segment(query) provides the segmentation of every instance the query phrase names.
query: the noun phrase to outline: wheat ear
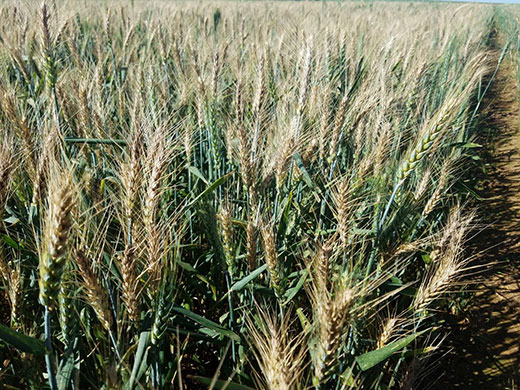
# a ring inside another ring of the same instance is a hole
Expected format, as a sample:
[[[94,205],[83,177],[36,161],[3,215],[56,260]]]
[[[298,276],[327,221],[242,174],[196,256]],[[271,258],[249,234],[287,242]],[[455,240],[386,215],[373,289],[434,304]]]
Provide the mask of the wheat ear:
[[[40,277],[39,281],[40,301],[44,306],[48,306],[51,311],[53,309],[60,289],[60,284],[67,258],[66,252],[69,235],[72,224],[72,210],[74,203],[72,188],[70,179],[66,178],[63,180],[59,180],[50,188],[49,192],[48,207],[49,207],[45,229],[44,236],[43,248],[40,259]]]
[[[78,266],[83,283],[84,291],[88,302],[94,311],[97,317],[104,329],[110,332],[113,321],[113,317],[110,308],[108,294],[100,282],[95,270],[94,270],[92,262],[82,250],[77,250],[74,257]]]

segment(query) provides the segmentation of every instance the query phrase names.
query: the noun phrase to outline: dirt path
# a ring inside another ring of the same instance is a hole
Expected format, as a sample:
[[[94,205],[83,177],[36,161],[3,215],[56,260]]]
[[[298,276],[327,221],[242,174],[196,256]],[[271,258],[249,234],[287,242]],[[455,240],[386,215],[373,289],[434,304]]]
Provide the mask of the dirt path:
[[[490,88],[482,113],[486,120],[481,128],[489,130],[489,134],[478,141],[486,147],[485,157],[488,164],[488,170],[481,195],[485,198],[479,205],[479,217],[484,225],[478,234],[471,241],[470,252],[475,254],[477,263],[485,269],[474,286],[475,293],[462,315],[448,320],[452,329],[447,341],[452,351],[439,363],[445,374],[434,387],[440,390],[455,389],[502,390],[520,388],[520,199],[520,104],[514,70],[507,57],[503,62]]]

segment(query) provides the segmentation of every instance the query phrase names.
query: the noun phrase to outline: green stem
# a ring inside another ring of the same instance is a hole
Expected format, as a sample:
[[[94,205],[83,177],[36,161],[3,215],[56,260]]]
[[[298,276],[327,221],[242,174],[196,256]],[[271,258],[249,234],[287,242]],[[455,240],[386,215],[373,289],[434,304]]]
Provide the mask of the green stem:
[[[53,353],[51,335],[51,329],[50,312],[48,306],[45,306],[44,321],[45,343],[45,360],[48,374],[50,389],[53,390],[58,390],[57,382],[55,373],[54,369],[53,358]]]

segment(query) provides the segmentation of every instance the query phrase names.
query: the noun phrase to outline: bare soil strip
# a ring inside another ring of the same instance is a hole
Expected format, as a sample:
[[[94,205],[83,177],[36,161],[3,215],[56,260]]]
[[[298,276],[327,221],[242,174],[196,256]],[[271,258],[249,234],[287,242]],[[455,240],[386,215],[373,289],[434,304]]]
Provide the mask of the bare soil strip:
[[[470,253],[474,253],[477,259],[476,264],[482,266],[484,270],[473,287],[474,295],[462,315],[450,320],[452,331],[447,341],[452,350],[440,364],[445,374],[434,387],[438,389],[464,389],[495,390],[518,389],[520,385],[520,187],[520,103],[516,77],[511,62],[506,57],[491,85],[482,113],[486,119],[481,128],[489,130],[489,135],[479,139],[486,149],[485,155],[488,169],[481,194],[484,198],[479,207],[479,217],[484,226],[471,242]]]

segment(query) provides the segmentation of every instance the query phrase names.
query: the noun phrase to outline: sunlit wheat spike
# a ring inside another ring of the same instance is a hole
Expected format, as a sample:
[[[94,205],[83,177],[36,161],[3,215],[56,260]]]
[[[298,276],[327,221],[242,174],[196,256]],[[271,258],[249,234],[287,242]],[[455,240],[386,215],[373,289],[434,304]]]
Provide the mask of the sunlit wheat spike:
[[[262,53],[259,63],[258,72],[258,76],[256,84],[255,93],[252,106],[252,112],[254,117],[259,121],[260,113],[261,109],[267,94],[266,85],[266,74],[265,76],[266,68],[266,54]]]
[[[291,137],[289,139],[285,140],[283,145],[279,145],[282,147],[277,151],[275,162],[275,175],[277,188],[280,189],[288,172],[289,164],[296,147],[296,143],[295,138]]]
[[[246,255],[248,267],[251,272],[257,267],[257,228],[254,223],[251,217],[248,221],[246,229]]]
[[[224,252],[229,273],[232,277],[234,273],[234,253],[233,234],[231,212],[227,206],[222,206],[220,211],[217,217],[219,218],[221,225],[222,247],[223,245]]]
[[[43,53],[44,57],[43,66],[46,72],[46,81],[49,88],[54,88],[56,84],[57,78],[57,71],[56,66],[50,33],[49,26],[49,18],[48,9],[45,2],[43,2],[41,7],[42,23],[42,31]]]
[[[329,164],[333,162],[336,156],[341,133],[344,124],[348,106],[349,100],[348,95],[349,94],[345,93],[341,100],[338,108],[335,114],[332,133],[329,145],[329,157],[328,155]]]
[[[331,291],[315,292],[314,303],[313,305],[315,312],[317,327],[317,333],[315,336],[315,345],[313,354],[314,376],[313,380],[315,385],[326,383],[337,367],[339,358],[338,353],[341,345],[344,329],[349,312],[350,307],[354,299],[354,294],[352,290],[347,287],[339,285],[332,296]]]
[[[141,172],[142,166],[143,142],[143,135],[141,130],[135,130],[129,148],[129,153],[128,158],[121,168],[121,180],[123,188],[123,196],[124,208],[126,216],[129,220],[134,217],[136,210],[139,206],[139,193],[142,180]]]
[[[400,322],[399,318],[395,317],[389,317],[386,321],[381,328],[379,336],[377,340],[377,348],[381,348],[388,344],[389,341],[395,332]]]
[[[437,248],[432,254],[432,266],[429,273],[419,288],[415,297],[413,304],[414,309],[418,314],[427,309],[434,301],[442,296],[460,277],[468,261],[463,255],[463,250],[464,238],[470,227],[474,216],[470,214],[466,216],[462,214],[459,206],[455,206],[452,210],[447,224],[441,237]]]
[[[113,321],[113,317],[110,308],[106,289],[102,285],[99,277],[93,267],[92,260],[81,250],[76,250],[74,258],[79,269],[81,277],[83,281],[85,295],[89,304],[93,309],[103,327],[106,331],[110,331]]]
[[[121,256],[122,291],[122,296],[123,300],[129,320],[135,323],[140,319],[140,303],[139,294],[137,261],[135,248],[127,245]]]
[[[269,274],[271,285],[278,295],[280,296],[281,292],[281,279],[279,267],[280,267],[278,257],[275,234],[272,226],[266,223],[261,228],[264,249],[265,255],[265,261],[269,270]]]
[[[431,170],[428,169],[428,170],[421,175],[421,179],[417,185],[417,186],[414,193],[414,198],[416,201],[420,199],[427,189],[430,183],[429,184],[431,177]]]
[[[170,314],[175,297],[173,286],[174,281],[171,279],[171,275],[167,272],[162,275],[162,280],[157,300],[157,307],[153,324],[151,330],[151,342],[155,345],[159,344],[167,333],[168,327],[170,320]]]
[[[4,206],[7,199],[10,188],[10,183],[11,179],[14,169],[14,151],[10,148],[12,148],[9,138],[6,137],[4,145],[0,145],[0,218],[3,214]]]
[[[346,246],[350,232],[349,225],[351,222],[352,204],[351,187],[349,177],[341,178],[333,195],[333,198],[337,223],[337,230],[342,244]]]
[[[428,153],[432,152],[433,149],[437,149],[442,140],[443,136],[446,132],[450,121],[457,113],[460,104],[467,92],[464,91],[457,95],[448,96],[443,106],[439,108],[438,112],[425,124],[425,129],[421,131],[422,135],[414,147],[410,151],[400,165],[396,173],[395,179],[397,186],[404,182],[409,175],[415,170],[417,166]],[[472,77],[478,77],[478,72],[477,74]]]
[[[8,293],[11,309],[11,322],[14,324],[19,324],[20,316],[23,312],[23,293],[24,289],[23,280],[23,276],[19,268],[15,268],[11,270],[9,278],[9,288]]]
[[[259,308],[257,321],[249,318],[247,322],[254,354],[260,366],[260,370],[257,374],[266,385],[266,389],[273,390],[294,390],[299,389],[304,369],[304,361],[307,351],[305,347],[305,333],[291,332],[291,312],[286,313],[280,321],[273,313],[267,312]]]
[[[70,295],[70,286],[68,286],[66,280],[61,283],[59,294],[58,296],[59,308],[59,320],[63,341],[66,348],[70,348],[73,340],[74,334],[74,317],[73,319],[74,311],[74,307],[72,298]]]
[[[318,132],[319,136],[319,159],[323,161],[326,156],[326,151],[328,136],[330,129],[330,103],[331,95],[330,91],[325,90],[322,100],[322,104],[320,114],[320,124]]]
[[[437,205],[442,199],[445,192],[447,183],[449,178],[452,161],[448,159],[444,162],[439,176],[437,185],[433,193],[427,202],[422,213],[422,216],[425,217],[429,215],[433,211]]]
[[[41,7],[41,17],[42,39],[43,47],[47,55],[51,56],[51,41],[49,23],[49,15],[47,5],[45,1],[43,1]]]
[[[310,81],[312,68],[312,59],[311,44],[307,43],[303,60],[302,72],[300,78],[300,86],[297,110],[300,115],[303,111],[307,99]]]
[[[74,205],[74,199],[71,179],[67,176],[57,171],[52,173],[58,176],[52,178],[50,184],[47,215],[45,222],[45,232],[43,238],[40,260],[40,276],[39,280],[40,302],[44,305],[52,309],[57,301],[66,261],[68,261],[67,244],[72,223],[72,212]]]
[[[214,52],[213,57],[213,68],[211,82],[211,88],[212,96],[217,99],[217,91],[219,79],[221,68],[221,63],[222,59],[220,58],[220,54],[217,48]]]
[[[26,167],[31,175],[34,175],[34,146],[35,142],[34,135],[27,122],[27,118],[20,115],[16,102],[16,95],[11,91],[6,91],[0,82],[0,91],[3,95],[0,101],[0,107],[2,107],[10,121],[13,123],[18,137],[22,141],[24,157],[28,166]],[[0,158],[5,161],[2,166],[5,164],[7,147],[13,145],[12,140],[6,139],[1,147],[0,154],[4,156]]]
[[[411,152],[405,160],[399,167],[397,171],[396,178],[396,183],[402,183],[414,170],[420,162],[425,155],[429,152],[435,141],[437,137],[442,133],[443,127],[439,124],[434,126],[431,130],[427,132],[425,136],[420,140],[415,148]]]
[[[56,140],[51,131],[46,131],[44,132],[39,154],[36,165],[36,170],[32,178],[31,177],[33,184],[32,205],[38,205],[44,200],[45,192],[48,188],[49,174],[49,163],[54,155],[56,147]]]
[[[320,289],[326,290],[332,277],[331,270],[331,257],[333,253],[333,242],[329,241],[322,245],[319,245],[319,247],[315,262],[316,275],[317,283]]]
[[[237,126],[243,125],[244,115],[244,105],[243,86],[243,82],[241,77],[239,77],[236,84],[235,95],[235,116],[237,124]]]
[[[257,204],[257,193],[255,173],[255,166],[251,159],[250,142],[243,126],[238,126],[236,131],[239,144],[239,149],[240,175],[242,181],[248,192],[249,195],[250,207],[255,208]]]
[[[145,226],[150,233],[157,216],[159,203],[161,192],[161,184],[164,178],[164,174],[169,160],[170,152],[166,143],[164,130],[156,130],[153,134],[147,156],[145,170],[148,180],[147,180],[145,197],[143,207],[143,215]]]

